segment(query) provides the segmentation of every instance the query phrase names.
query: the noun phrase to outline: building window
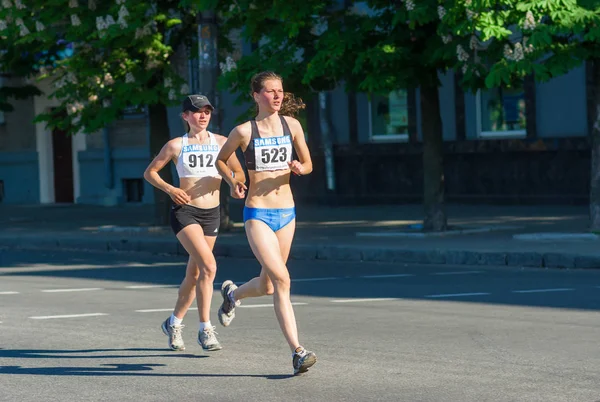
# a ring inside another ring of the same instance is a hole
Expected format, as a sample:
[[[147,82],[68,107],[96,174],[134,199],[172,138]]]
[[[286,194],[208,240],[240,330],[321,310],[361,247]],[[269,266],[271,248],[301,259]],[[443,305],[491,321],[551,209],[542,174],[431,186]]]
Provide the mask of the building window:
[[[142,179],[122,179],[123,185],[123,193],[125,202],[130,203],[138,203],[142,202],[143,194],[143,183]]]
[[[478,136],[482,138],[502,138],[511,137],[522,138],[526,137],[526,124],[527,120],[525,90],[522,88],[498,88],[482,91],[478,91],[476,97],[476,105]]]
[[[370,139],[374,141],[408,141],[409,137],[409,95],[407,90],[397,90],[390,92],[387,96],[377,95],[372,95],[369,104]]]

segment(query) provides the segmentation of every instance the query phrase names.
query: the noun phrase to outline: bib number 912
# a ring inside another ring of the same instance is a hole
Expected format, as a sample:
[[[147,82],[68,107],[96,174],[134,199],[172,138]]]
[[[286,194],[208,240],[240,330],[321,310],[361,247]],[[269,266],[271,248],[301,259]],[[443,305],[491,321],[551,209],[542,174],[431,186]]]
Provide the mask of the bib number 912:
[[[213,167],[214,165],[213,155],[211,154],[205,154],[207,155],[202,154],[198,155],[194,154],[190,154],[189,157],[189,165],[192,169],[198,166],[201,168],[206,167]],[[206,165],[204,164],[206,161]]]

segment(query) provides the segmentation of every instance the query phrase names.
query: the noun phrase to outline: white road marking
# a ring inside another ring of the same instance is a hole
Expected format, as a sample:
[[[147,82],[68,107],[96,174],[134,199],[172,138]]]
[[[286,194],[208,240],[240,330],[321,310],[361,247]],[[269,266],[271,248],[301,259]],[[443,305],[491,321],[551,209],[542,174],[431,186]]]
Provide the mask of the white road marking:
[[[33,316],[28,318],[33,319],[40,319],[38,320],[46,319],[50,319],[71,318],[87,317],[98,316],[105,316],[109,314],[103,313],[89,313],[87,314],[79,314],[67,315],[45,316]]]
[[[441,272],[433,273],[430,275],[456,275],[467,274],[480,273],[483,271],[456,271],[452,272]]]
[[[52,289],[42,290],[42,292],[50,293],[67,292],[74,292],[89,291],[104,290],[101,288],[68,288],[64,289]]]
[[[382,301],[391,301],[402,300],[398,298],[363,298],[361,299],[347,299],[331,300],[331,302],[336,303],[348,303],[361,302]]]
[[[489,295],[490,293],[477,292],[475,293],[467,293],[447,294],[428,295],[424,297],[433,298],[456,297],[460,297],[477,296]]]
[[[368,275],[360,276],[361,278],[372,279],[386,278],[405,277],[411,277],[416,276],[413,274],[390,274],[386,275]]]
[[[161,288],[172,288],[180,286],[178,285],[130,285],[132,286],[127,286],[124,288],[131,289],[142,289]]]
[[[521,290],[515,290],[511,292],[513,293],[533,293],[552,292],[571,291],[575,290],[571,288],[555,288],[553,289],[541,289]]]
[[[2,291],[1,293],[0,291],[0,295],[8,295],[19,294],[19,292],[13,291]]]
[[[320,281],[337,280],[342,278],[334,277],[323,277],[321,278],[306,278],[292,279],[292,282],[305,282],[316,281]]]
[[[154,312],[160,312],[173,311],[173,308],[165,308],[163,309],[149,309],[135,310],[135,312],[145,313]]]
[[[245,305],[241,304],[243,305],[238,306],[238,308],[257,308],[270,307],[274,307],[274,304],[255,304]],[[291,304],[295,306],[298,305],[306,305],[309,303],[299,302],[292,302]]]

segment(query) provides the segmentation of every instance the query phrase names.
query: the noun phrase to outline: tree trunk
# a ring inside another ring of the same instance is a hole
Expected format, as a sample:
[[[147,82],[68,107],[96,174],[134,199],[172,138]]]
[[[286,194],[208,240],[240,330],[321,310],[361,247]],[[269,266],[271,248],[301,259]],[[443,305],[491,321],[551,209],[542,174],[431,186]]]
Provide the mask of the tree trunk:
[[[209,129],[213,132],[224,135],[221,128],[221,117],[219,92],[217,89],[217,81],[219,72],[218,55],[218,27],[216,13],[210,10],[202,12],[199,16],[198,35],[198,45],[199,91],[208,97],[215,108],[213,112]],[[230,195],[229,187],[223,179],[220,192],[220,227],[221,231],[226,231],[230,230],[232,224],[229,213]]]
[[[159,153],[161,149],[170,139],[167,117],[167,111],[166,106],[162,104],[148,106],[150,131],[149,140],[150,157],[152,159]],[[161,190],[154,188],[155,210],[155,225],[165,226],[169,224],[170,209],[172,202],[169,196]],[[159,172],[162,179],[169,183],[173,184],[173,178],[170,164]]]
[[[447,228],[447,219],[445,211],[444,200],[443,144],[442,129],[442,125],[439,101],[439,94],[437,86],[424,86],[420,88],[421,108],[421,121],[423,137],[424,202],[425,216],[423,226],[425,231],[445,231]]]
[[[594,114],[595,118],[593,127],[591,133],[591,157],[590,192],[590,230],[594,232],[600,232],[600,60],[593,60],[593,67],[594,103],[595,107]]]

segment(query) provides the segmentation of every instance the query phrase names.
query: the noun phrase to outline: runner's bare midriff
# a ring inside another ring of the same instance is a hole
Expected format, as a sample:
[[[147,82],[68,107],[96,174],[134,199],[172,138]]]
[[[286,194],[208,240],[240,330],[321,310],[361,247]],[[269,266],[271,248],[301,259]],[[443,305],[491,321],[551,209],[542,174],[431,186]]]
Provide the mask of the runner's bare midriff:
[[[216,177],[205,177],[201,178],[180,178],[180,188],[184,190],[191,198],[189,204],[199,208],[208,209],[216,207],[220,205],[220,191],[221,179]]]
[[[294,207],[294,201],[290,185],[290,170],[284,170],[256,172],[252,170],[248,171],[250,185],[248,189],[248,195],[245,205],[252,208],[275,208],[277,209]]]

